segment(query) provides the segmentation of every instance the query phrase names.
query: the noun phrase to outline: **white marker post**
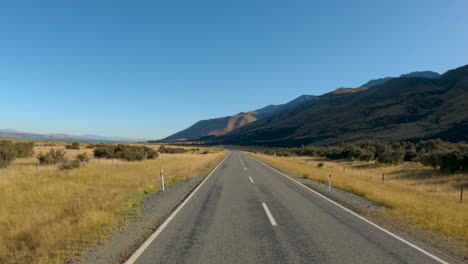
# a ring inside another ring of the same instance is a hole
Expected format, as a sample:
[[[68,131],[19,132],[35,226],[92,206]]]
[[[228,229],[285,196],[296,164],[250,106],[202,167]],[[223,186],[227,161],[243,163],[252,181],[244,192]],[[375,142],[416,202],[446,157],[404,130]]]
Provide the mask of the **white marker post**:
[[[328,178],[328,183],[329,183],[328,187],[328,191],[331,192],[332,177],[332,175],[331,171],[329,171]]]
[[[161,185],[162,191],[165,191],[164,178],[163,169],[160,170]]]

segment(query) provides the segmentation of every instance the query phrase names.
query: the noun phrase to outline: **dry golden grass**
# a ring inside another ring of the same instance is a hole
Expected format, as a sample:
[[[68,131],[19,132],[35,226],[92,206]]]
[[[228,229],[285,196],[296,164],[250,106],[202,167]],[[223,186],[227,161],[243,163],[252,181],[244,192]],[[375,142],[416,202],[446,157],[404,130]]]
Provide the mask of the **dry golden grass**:
[[[0,170],[0,263],[52,263],[61,261],[81,247],[100,239],[122,222],[122,215],[131,211],[137,213],[136,206],[141,200],[145,191],[153,190],[159,188],[159,169],[164,168],[166,183],[197,176],[206,173],[226,154],[224,150],[211,148],[209,154],[190,153],[178,154],[163,154],[156,159],[139,162],[93,159],[84,167],[67,171],[59,171],[56,166],[36,166],[37,158],[18,159],[6,169]],[[47,151],[51,148],[64,148],[64,142],[38,142],[34,152]],[[74,158],[76,154],[86,152],[92,157],[92,149],[83,149],[79,150],[66,150],[69,157]],[[156,148],[160,147],[155,145],[147,145]]]
[[[468,174],[451,175],[442,173],[416,163],[406,163],[396,166],[380,166],[374,162],[344,161],[332,161],[318,158],[302,157],[279,157],[260,154],[252,154],[252,155],[293,176],[311,179],[322,182],[328,182],[328,171],[332,171],[332,182],[334,187],[355,193],[365,198],[388,207],[391,210],[382,210],[381,213],[419,225],[427,230],[450,237],[457,237],[468,242],[468,191],[465,189],[465,198],[460,204],[460,184],[468,184]],[[317,168],[318,163],[324,163],[324,168]],[[385,182],[382,181],[382,174],[385,174]]]

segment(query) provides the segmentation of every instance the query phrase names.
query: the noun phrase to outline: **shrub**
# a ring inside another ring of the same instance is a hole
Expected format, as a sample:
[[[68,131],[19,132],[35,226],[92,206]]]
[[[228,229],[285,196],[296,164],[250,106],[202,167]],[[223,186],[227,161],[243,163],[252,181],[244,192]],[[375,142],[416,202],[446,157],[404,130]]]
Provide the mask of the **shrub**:
[[[89,162],[90,159],[89,158],[86,152],[85,153],[79,154],[76,156],[76,160],[77,160],[82,163],[86,163]]]
[[[317,166],[319,168],[323,168],[324,164],[325,163],[318,163]]]
[[[159,153],[175,154],[180,153],[185,153],[189,151],[187,149],[181,148],[167,147],[163,145],[162,144],[158,150]]]
[[[0,168],[4,168],[8,166],[15,158],[15,153],[14,151],[8,143],[3,143],[7,141],[2,141],[4,142],[0,142]]]
[[[111,159],[115,158],[130,161],[140,161],[146,159],[154,159],[158,157],[158,153],[154,150],[148,147],[144,146],[131,146],[120,144],[116,146],[114,145],[104,145],[97,147],[94,151],[94,156],[97,158],[104,158]]]
[[[18,142],[13,144],[15,155],[18,158],[24,158],[31,157],[34,153],[33,148],[34,150],[34,143],[32,142]]]
[[[58,150],[52,149],[48,152],[44,154],[41,151],[37,157],[39,161],[40,164],[45,165],[52,164],[56,164],[62,162],[66,160],[65,157],[66,152],[64,150],[56,149]]]
[[[94,156],[97,158],[106,158],[110,159],[111,158],[115,158],[115,146],[107,145],[103,145],[105,146],[100,146],[95,148],[94,151]]]
[[[81,166],[81,162],[78,160],[73,160],[69,161],[65,161],[60,165],[59,169],[62,170],[68,170],[78,168]]]
[[[380,154],[377,160],[379,163],[395,165],[399,164],[403,162],[404,154],[402,151],[394,150],[389,150],[385,152],[381,154]]]
[[[80,143],[76,142],[71,143],[73,144],[67,145],[66,144],[66,149],[76,149],[76,150],[80,149]]]

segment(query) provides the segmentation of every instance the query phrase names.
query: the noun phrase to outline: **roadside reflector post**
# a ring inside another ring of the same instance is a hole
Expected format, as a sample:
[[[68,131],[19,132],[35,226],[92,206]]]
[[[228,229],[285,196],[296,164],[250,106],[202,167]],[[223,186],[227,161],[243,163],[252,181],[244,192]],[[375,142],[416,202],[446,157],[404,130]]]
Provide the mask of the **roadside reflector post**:
[[[331,191],[332,177],[331,171],[329,171],[328,178],[328,191],[330,192]]]
[[[161,186],[161,190],[164,191],[165,191],[164,176],[163,169],[160,170]]]

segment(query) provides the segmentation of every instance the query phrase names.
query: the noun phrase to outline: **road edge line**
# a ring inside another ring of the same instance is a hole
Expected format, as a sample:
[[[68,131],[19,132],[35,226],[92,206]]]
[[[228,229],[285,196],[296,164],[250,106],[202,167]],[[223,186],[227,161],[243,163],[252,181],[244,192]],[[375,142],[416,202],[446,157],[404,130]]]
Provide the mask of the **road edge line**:
[[[151,235],[125,262],[122,263],[126,264],[133,264],[144,252],[166,227],[193,196],[203,185],[218,168],[231,154],[230,151],[223,160],[218,163],[218,164],[209,174],[184,200],[171,214]]]
[[[266,167],[271,169],[275,171],[286,178],[296,183],[304,188],[309,191],[324,199],[338,207],[360,219],[370,225],[378,229],[409,246],[413,248],[427,256],[443,264],[450,264],[449,262],[445,261],[412,243],[373,222],[353,211],[349,209],[327,197],[314,190],[313,190],[294,179],[290,176],[276,169],[252,156],[248,154],[247,155]]]

